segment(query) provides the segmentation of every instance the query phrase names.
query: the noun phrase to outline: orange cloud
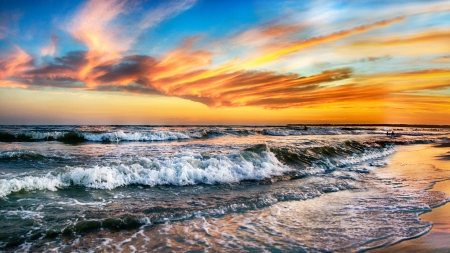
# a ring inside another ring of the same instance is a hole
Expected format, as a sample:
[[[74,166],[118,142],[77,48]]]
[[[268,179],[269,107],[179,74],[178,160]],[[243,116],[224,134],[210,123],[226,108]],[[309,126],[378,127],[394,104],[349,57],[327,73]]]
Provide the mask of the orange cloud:
[[[435,89],[440,89],[450,87],[450,71],[447,69],[437,69],[435,70],[427,70],[411,72],[395,73],[391,74],[377,75],[372,75],[360,76],[358,79],[362,82],[373,85],[384,86],[390,93],[401,92]]]
[[[0,81],[12,76],[20,75],[23,72],[31,68],[32,64],[33,58],[20,48],[20,47],[11,44],[13,48],[12,52],[0,58]],[[11,82],[2,81],[1,85],[6,85]]]
[[[414,34],[402,34],[382,36],[379,35],[366,37],[355,41],[346,45],[343,45],[335,48],[335,50],[343,55],[375,55],[379,56],[384,55],[407,56],[418,56],[434,54],[448,54],[450,51],[450,45],[448,42],[450,39],[450,31],[435,30],[433,31],[420,31]]]
[[[356,41],[350,46],[359,48],[370,47],[378,48],[387,47],[411,46],[416,47],[419,52],[423,52],[420,44],[426,45],[432,43],[432,44],[441,43],[448,47],[444,47],[447,52],[450,48],[447,43],[450,39],[450,31],[434,30],[431,31],[423,31],[413,34],[407,34],[393,35],[372,37],[368,37],[363,40]]]
[[[0,88],[1,86],[5,87],[20,88],[27,88],[28,86],[28,85],[21,83],[23,82],[18,82],[10,80],[0,80]]]
[[[274,72],[254,71],[240,71],[220,74],[192,82],[183,83],[165,90],[152,86],[168,95],[181,97],[206,104],[211,107],[257,106],[268,108],[280,108],[297,107],[317,104],[342,103],[367,103],[371,101],[378,101],[378,103],[385,103],[398,96],[405,96],[414,91],[419,92],[425,92],[431,90],[450,88],[450,73],[447,69],[372,75],[360,75],[353,77],[351,69],[335,69],[337,70],[325,71],[315,76],[303,77],[296,74],[278,74]]]
[[[220,75],[194,82],[185,84],[170,91],[169,95],[173,95],[192,98],[192,100],[209,101],[207,104],[212,107],[257,105],[271,108],[270,103],[259,103],[262,101],[277,101],[278,104],[282,104],[284,99],[292,100],[296,100],[303,104],[311,102],[307,99],[303,99],[308,93],[318,88],[319,84],[350,78],[351,70],[347,69],[340,70],[326,71],[314,76],[306,77],[302,77],[297,74],[277,74],[273,72],[247,71],[243,71]]]
[[[182,75],[208,66],[212,64],[212,59],[213,53],[201,50],[199,51],[193,51],[188,48],[184,48],[178,49],[170,53],[161,61],[156,65],[156,73],[152,76],[154,80],[168,77]]]

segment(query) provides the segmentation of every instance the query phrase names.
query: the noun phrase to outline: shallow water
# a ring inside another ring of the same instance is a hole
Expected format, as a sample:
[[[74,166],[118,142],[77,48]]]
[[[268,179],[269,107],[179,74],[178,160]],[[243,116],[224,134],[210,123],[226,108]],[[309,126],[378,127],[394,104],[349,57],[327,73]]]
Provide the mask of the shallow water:
[[[441,193],[430,193],[423,191],[434,181],[450,178],[447,172],[434,173],[434,168],[425,166],[421,171],[430,171],[429,177],[405,176],[383,170],[394,152],[405,145],[450,142],[450,129],[409,127],[390,129],[383,127],[311,127],[306,131],[293,127],[212,127],[92,126],[2,126],[1,131],[0,154],[0,249],[8,251],[42,251],[49,249],[84,251],[90,247],[120,251],[179,251],[208,249],[214,251],[223,249],[257,251],[358,251],[427,233],[432,223],[418,219],[419,214],[448,201],[448,195]],[[385,134],[392,129],[400,136],[392,137]]]

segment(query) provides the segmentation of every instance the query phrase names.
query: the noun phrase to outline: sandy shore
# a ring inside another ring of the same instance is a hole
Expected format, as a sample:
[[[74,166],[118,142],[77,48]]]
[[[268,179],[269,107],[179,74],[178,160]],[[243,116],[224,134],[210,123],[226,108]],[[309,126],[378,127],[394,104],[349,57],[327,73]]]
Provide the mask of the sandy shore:
[[[432,229],[426,234],[418,238],[402,241],[394,245],[380,248],[369,251],[374,253],[391,252],[415,252],[419,253],[426,252],[450,252],[450,203],[435,208],[430,212],[420,215],[421,220],[431,221],[433,225]],[[402,173],[406,172],[416,174],[417,178],[420,178],[421,174],[426,178],[429,176],[426,171],[419,169],[427,165],[432,165],[437,169],[450,171],[450,144],[440,145],[425,145],[401,147],[399,151],[393,157],[391,161],[391,165],[385,169],[393,170],[393,173]],[[437,183],[428,191],[441,191],[450,196],[450,181],[442,181]]]

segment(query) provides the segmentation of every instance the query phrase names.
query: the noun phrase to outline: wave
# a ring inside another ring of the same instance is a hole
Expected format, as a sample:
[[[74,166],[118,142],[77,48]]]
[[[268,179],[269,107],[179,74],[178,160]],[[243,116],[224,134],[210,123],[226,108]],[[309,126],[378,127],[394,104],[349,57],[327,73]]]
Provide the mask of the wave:
[[[122,131],[116,131],[118,132],[106,133],[82,133],[81,135],[85,140],[97,142],[101,142],[128,141],[154,141],[173,140],[188,139],[191,137],[183,133],[175,132],[139,132],[125,133]]]
[[[0,160],[6,161],[22,159],[28,160],[39,159],[45,158],[45,156],[41,154],[31,151],[0,151]]]
[[[282,127],[172,127],[124,127],[120,129],[116,127],[108,127],[98,128],[93,127],[84,127],[60,129],[54,128],[58,131],[48,131],[52,128],[46,128],[45,130],[35,129],[26,130],[22,129],[18,132],[0,132],[0,141],[9,142],[51,141],[72,142],[83,142],[87,141],[96,142],[140,141],[163,141],[193,139],[206,138],[214,138],[222,136],[251,136],[255,135],[278,136],[328,135],[360,135],[365,134],[382,136],[386,136],[386,133],[394,130],[397,135],[419,137],[437,137],[448,134],[448,131],[432,131],[429,129],[420,129],[414,128],[396,129],[377,127],[334,127],[310,126],[306,131],[301,127],[292,126]]]
[[[0,150],[0,161],[6,161],[27,160],[38,160],[47,159],[64,160],[72,158],[68,154],[64,154],[60,152],[44,152],[24,150]]]
[[[164,158],[150,158],[142,157],[139,163],[128,165],[122,164],[115,166],[97,166],[92,168],[68,167],[58,173],[51,173],[41,176],[29,176],[18,178],[0,180],[0,197],[4,197],[13,192],[37,190],[49,190],[54,191],[68,187],[79,186],[100,189],[113,189],[119,187],[131,185],[145,185],[149,186],[164,185],[175,185],[180,186],[197,184],[201,183],[206,184],[231,183],[246,180],[259,180],[273,176],[281,175],[291,169],[278,161],[274,155],[264,144],[262,149],[257,152],[246,150],[230,154],[211,157],[186,153]]]
[[[123,131],[118,131],[114,132],[99,133],[85,132],[33,132],[17,134],[16,135],[7,133],[0,133],[0,141],[10,142],[15,141],[23,142],[40,141],[50,141],[73,142],[82,142],[86,141],[99,142],[137,141],[157,141],[174,140],[189,139],[192,137],[196,137],[199,135],[195,133],[190,136],[188,134],[177,132],[164,131],[146,132],[134,132],[126,133]]]
[[[328,172],[345,166],[382,158],[391,154],[394,150],[393,146],[379,147],[373,147],[354,141],[348,141],[338,146],[328,147],[315,147],[307,149],[289,148],[270,148],[265,144],[260,144],[244,150],[238,151],[225,155],[218,155],[187,153],[181,153],[168,157],[140,157],[138,162],[127,164],[97,166],[89,168],[75,167],[67,167],[58,171],[39,176],[27,176],[9,179],[0,179],[0,197],[4,197],[14,192],[38,190],[49,190],[54,191],[71,187],[84,187],[109,190],[130,185],[143,185],[147,186],[168,185],[180,186],[200,184],[214,184],[233,183],[250,180],[255,181],[268,180],[272,181],[289,180],[310,175]]]

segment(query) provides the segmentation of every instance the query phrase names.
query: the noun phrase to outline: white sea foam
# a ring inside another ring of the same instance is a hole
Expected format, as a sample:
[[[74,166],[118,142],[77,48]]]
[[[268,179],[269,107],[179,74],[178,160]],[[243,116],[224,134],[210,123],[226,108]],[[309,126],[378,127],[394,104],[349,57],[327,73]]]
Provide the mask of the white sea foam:
[[[394,153],[396,150],[395,146],[389,146],[381,150],[370,150],[365,152],[361,154],[354,154],[348,158],[340,159],[338,163],[341,166],[358,164],[359,163],[381,158],[386,157]]]
[[[266,129],[262,132],[267,135],[277,136],[281,136],[296,135],[293,131],[285,131],[279,130],[281,131],[271,130]]]
[[[103,206],[111,203],[111,201],[105,202],[81,202],[75,199],[70,198],[68,202],[65,202],[61,201],[56,203],[59,204],[64,205],[77,206]]]
[[[11,211],[1,211],[0,213],[2,213],[7,216],[20,216],[21,219],[42,219],[44,216],[42,212],[37,212],[40,210],[35,211],[27,210],[15,210]]]
[[[309,127],[306,131],[301,128],[297,128],[291,129],[285,128],[265,129],[261,132],[265,135],[280,136],[291,136],[312,135],[333,135],[348,134],[348,132],[344,131],[343,132],[340,128],[322,127]]]
[[[16,178],[0,180],[0,197],[4,197],[13,192],[37,190],[49,190],[53,191],[71,186],[81,186],[99,189],[113,189],[118,187],[136,184],[152,186],[161,185],[191,185],[201,183],[209,184],[238,182],[244,180],[259,180],[283,174],[291,169],[278,161],[273,153],[266,151],[256,153],[249,151],[242,151],[225,155],[215,156],[205,160],[201,155],[185,153],[175,155],[171,157],[160,157],[142,158],[139,163],[128,165],[121,164],[116,166],[98,166],[91,168],[67,168],[63,171],[58,173],[50,173],[40,176],[27,176]]]
[[[24,151],[20,150],[10,151],[1,151],[0,149],[0,159],[9,158],[19,158],[29,156],[36,156],[37,154],[36,152],[32,151]]]
[[[68,159],[70,158],[69,154],[64,154],[61,152],[44,152],[37,150],[39,151],[21,150],[0,150],[0,159],[8,159],[29,158],[41,158],[39,157],[48,158],[63,158]]]
[[[87,140],[96,142],[109,141],[113,142],[116,141],[157,141],[170,140],[189,139],[190,137],[184,133],[176,132],[163,131],[147,132],[136,132],[126,133],[122,131],[116,131],[118,132],[104,133],[83,133],[82,136]]]
[[[64,134],[64,132],[52,131],[54,132],[35,132],[33,131],[26,134],[26,135],[31,137],[33,139],[37,140],[41,140],[50,138],[57,139],[63,136]]]
[[[17,192],[23,190],[27,191],[36,190],[49,190],[56,191],[58,187],[61,187],[61,181],[56,177],[50,176],[48,173],[47,176],[38,177],[32,176],[27,176],[18,178],[6,179],[0,179],[0,197],[4,197],[8,195],[13,192]]]

